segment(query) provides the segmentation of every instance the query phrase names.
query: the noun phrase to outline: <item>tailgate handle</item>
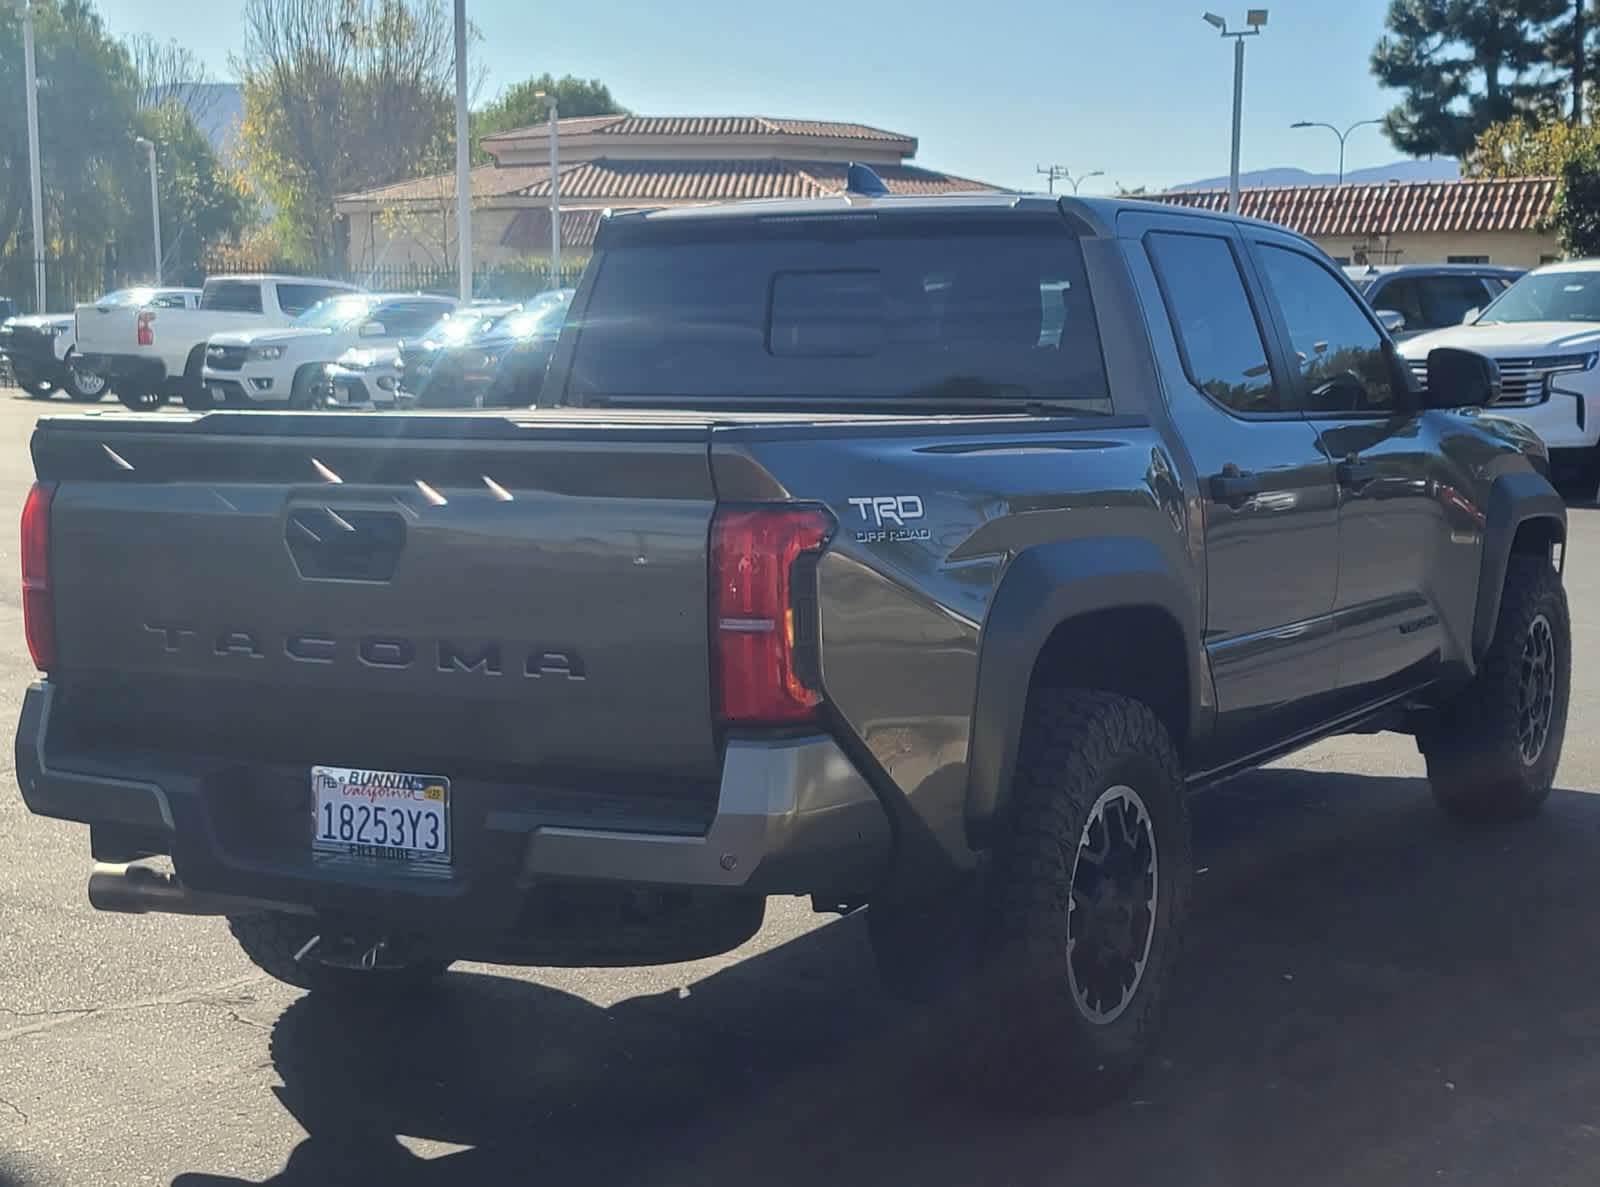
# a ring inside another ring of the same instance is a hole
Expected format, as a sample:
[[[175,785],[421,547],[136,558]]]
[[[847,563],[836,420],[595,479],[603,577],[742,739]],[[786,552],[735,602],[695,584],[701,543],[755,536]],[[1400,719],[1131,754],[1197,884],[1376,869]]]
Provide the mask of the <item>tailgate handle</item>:
[[[291,510],[286,525],[286,543],[302,578],[316,580],[347,580],[385,582],[392,579],[405,543],[405,520],[396,512],[304,507]]]

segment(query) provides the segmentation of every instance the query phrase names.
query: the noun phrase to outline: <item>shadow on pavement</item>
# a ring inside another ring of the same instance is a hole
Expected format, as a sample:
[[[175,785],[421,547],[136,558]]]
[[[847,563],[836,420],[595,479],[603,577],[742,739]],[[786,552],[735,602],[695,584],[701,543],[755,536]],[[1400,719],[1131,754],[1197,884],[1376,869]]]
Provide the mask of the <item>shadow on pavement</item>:
[[[937,1016],[907,1014],[877,993],[859,920],[846,920],[706,978],[686,996],[638,997],[607,1011],[565,994],[500,977],[457,975],[418,1009],[346,1012],[303,998],[283,1013],[271,1039],[282,1103],[308,1133],[270,1183],[284,1187],[318,1184],[699,1184],[757,1178],[767,1184],[1088,1182],[1151,1185],[1506,1183],[1593,1184],[1600,1161],[1600,992],[1599,895],[1600,796],[1559,792],[1541,819],[1493,833],[1464,831],[1439,816],[1420,781],[1272,769],[1246,777],[1196,803],[1198,889],[1191,944],[1158,1062],[1130,1099],[1091,1117],[1022,1118],[975,1111],[952,1076],[949,1049],[962,1032]],[[175,1187],[241,1182],[189,1173]]]

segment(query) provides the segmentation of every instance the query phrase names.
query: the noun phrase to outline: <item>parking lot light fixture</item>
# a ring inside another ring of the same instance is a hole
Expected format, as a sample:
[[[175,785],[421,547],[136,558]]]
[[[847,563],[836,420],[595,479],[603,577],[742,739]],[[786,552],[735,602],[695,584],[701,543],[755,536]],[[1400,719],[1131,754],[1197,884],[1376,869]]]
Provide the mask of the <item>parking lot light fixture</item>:
[[[1296,121],[1289,126],[1293,129],[1310,128],[1325,128],[1334,133],[1339,142],[1338,185],[1344,184],[1345,148],[1347,137],[1359,127],[1382,124],[1383,120],[1374,118],[1356,121],[1342,131],[1334,125],[1318,121]]]
[[[1220,36],[1234,39],[1234,72],[1231,156],[1228,207],[1229,213],[1238,213],[1239,201],[1239,171],[1242,115],[1242,92],[1244,61],[1244,38],[1261,34],[1268,21],[1268,9],[1252,9],[1247,11],[1246,28],[1241,30],[1230,30],[1225,19],[1213,13],[1205,12],[1202,19],[1219,31]]]

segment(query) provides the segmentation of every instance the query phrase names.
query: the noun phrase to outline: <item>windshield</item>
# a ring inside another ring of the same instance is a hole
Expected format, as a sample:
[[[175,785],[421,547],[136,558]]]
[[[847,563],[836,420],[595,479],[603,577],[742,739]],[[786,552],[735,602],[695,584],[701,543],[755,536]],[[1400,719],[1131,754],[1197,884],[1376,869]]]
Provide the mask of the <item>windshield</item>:
[[[294,319],[293,324],[298,327],[329,330],[337,330],[364,318],[373,305],[373,299],[365,296],[342,296],[324,300],[314,305]]]
[[[1516,282],[1488,306],[1477,320],[1477,324],[1488,324],[1545,321],[1600,322],[1600,270],[1546,272],[1527,275]]]

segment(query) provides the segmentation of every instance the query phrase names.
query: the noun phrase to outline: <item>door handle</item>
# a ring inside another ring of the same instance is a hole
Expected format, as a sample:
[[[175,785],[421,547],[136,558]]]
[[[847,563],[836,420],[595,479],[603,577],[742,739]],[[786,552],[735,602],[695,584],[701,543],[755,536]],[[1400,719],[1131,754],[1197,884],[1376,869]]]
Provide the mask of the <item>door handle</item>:
[[[1237,508],[1242,506],[1261,491],[1260,477],[1253,473],[1241,471],[1230,463],[1221,473],[1210,476],[1208,482],[1209,492],[1213,501]]]
[[[1380,475],[1377,467],[1370,463],[1353,458],[1340,462],[1336,467],[1336,480],[1341,487],[1353,487],[1360,486],[1375,480]]]

